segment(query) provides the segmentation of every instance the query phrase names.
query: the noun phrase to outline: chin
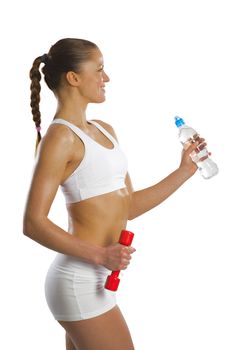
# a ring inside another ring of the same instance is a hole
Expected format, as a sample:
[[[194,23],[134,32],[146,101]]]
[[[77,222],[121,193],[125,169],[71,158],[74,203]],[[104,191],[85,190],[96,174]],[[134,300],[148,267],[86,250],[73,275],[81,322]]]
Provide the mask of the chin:
[[[90,102],[93,103],[101,103],[105,102],[106,99],[105,96],[103,97],[103,96],[96,99],[91,100]]]

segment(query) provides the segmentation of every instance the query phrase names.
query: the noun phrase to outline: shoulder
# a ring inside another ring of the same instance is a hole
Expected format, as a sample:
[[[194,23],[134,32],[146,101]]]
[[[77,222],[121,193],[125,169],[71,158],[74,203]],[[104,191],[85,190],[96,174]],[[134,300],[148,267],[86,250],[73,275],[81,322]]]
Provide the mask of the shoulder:
[[[51,124],[48,128],[46,133],[42,139],[39,145],[38,152],[38,156],[44,158],[44,157],[49,158],[51,157],[54,158],[60,157],[62,159],[69,159],[72,154],[76,140],[77,139],[72,131],[67,127],[63,125],[59,124]]]
[[[45,136],[45,140],[50,140],[56,144],[60,144],[64,145],[64,144],[68,145],[74,143],[74,142],[76,138],[74,133],[70,128],[65,125],[61,124],[51,124],[48,129]]]
[[[101,120],[99,120],[93,119],[93,121],[97,122],[99,124],[107,131],[117,140],[117,136],[113,127],[109,124]]]

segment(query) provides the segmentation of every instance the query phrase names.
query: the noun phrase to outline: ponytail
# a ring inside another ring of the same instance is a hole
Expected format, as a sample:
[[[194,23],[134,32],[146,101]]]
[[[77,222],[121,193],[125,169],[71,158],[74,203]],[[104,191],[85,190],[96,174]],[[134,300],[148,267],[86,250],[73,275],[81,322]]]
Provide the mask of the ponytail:
[[[41,115],[39,105],[40,101],[40,97],[41,85],[40,86],[41,74],[39,68],[41,63],[44,63],[46,56],[47,55],[43,55],[38,57],[34,60],[33,65],[30,71],[30,75],[31,83],[30,87],[31,93],[31,103],[30,101],[31,111],[33,116],[33,120],[35,123],[35,127],[37,132],[36,149],[37,151],[37,148],[41,140]]]

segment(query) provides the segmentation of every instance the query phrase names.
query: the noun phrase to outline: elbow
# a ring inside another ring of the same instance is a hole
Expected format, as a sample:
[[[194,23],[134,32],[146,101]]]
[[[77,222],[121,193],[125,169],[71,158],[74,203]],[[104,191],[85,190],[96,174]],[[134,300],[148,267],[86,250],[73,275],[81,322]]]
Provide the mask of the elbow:
[[[128,212],[128,221],[130,221],[136,218],[138,215],[137,216],[135,209],[134,211],[134,207],[135,206],[131,205]]]
[[[130,210],[128,216],[128,221],[130,221],[136,218],[137,216],[137,214],[136,216],[134,212]]]
[[[135,219],[137,217],[135,216],[129,216],[128,219],[128,221],[131,221]]]
[[[31,238],[33,237],[36,231],[36,223],[34,219],[28,215],[25,215],[23,219],[23,234],[28,237]]]
[[[33,232],[31,221],[25,216],[23,220],[23,228],[22,230],[24,235],[28,237],[31,237],[32,235],[32,230]]]
[[[135,203],[136,203],[135,200],[135,193],[131,193],[129,206],[128,209],[128,221],[130,221],[134,219],[138,216],[137,213],[137,209]]]
[[[40,215],[36,214],[31,214],[27,213],[24,215],[23,222],[23,234],[28,237],[32,239],[37,241],[39,238],[41,232],[45,230],[45,226],[47,223],[48,218],[45,216]]]

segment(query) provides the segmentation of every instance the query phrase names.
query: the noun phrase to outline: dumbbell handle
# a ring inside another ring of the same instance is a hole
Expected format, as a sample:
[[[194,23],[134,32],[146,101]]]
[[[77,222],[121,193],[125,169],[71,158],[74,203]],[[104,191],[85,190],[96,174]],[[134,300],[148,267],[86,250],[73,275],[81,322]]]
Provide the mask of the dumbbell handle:
[[[105,284],[105,288],[112,291],[116,291],[118,289],[118,285],[119,285],[120,280],[118,277],[120,272],[119,270],[117,271],[112,271],[111,275],[108,276]],[[119,241],[119,243],[126,246],[130,246],[134,237],[134,234],[131,232],[126,230],[122,230],[121,233]]]

